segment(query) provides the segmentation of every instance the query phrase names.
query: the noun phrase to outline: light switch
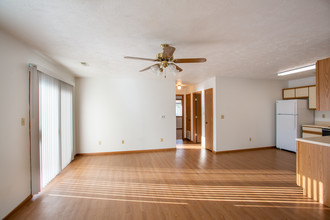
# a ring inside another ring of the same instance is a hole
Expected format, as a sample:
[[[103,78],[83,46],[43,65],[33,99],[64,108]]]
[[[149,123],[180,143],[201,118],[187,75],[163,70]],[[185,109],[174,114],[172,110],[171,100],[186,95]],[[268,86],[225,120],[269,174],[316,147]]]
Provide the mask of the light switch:
[[[126,143],[124,142],[126,141],[122,140],[122,144]]]
[[[160,141],[163,142],[163,138],[161,138]]]
[[[224,115],[221,115],[221,119],[224,119]]]
[[[322,118],[326,118],[326,115],[324,114],[322,114]]]
[[[99,140],[98,145],[102,145],[102,141],[100,141]]]
[[[25,126],[25,118],[21,118],[21,126]]]

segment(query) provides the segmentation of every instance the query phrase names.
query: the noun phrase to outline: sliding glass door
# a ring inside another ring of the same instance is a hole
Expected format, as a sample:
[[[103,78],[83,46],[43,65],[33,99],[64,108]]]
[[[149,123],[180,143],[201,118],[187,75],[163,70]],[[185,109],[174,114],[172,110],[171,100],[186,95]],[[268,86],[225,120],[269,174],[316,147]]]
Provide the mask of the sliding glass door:
[[[73,155],[73,87],[54,78],[40,72],[39,73],[39,119],[40,141],[40,172],[41,176],[40,180],[41,184],[41,188],[43,188],[65,167],[72,161]]]

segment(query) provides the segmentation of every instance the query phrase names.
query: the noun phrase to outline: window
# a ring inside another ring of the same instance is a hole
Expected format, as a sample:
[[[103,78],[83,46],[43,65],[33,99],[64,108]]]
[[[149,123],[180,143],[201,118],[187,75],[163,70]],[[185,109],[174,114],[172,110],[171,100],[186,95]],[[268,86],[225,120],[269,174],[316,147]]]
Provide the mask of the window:
[[[182,100],[176,100],[176,116],[182,116]]]

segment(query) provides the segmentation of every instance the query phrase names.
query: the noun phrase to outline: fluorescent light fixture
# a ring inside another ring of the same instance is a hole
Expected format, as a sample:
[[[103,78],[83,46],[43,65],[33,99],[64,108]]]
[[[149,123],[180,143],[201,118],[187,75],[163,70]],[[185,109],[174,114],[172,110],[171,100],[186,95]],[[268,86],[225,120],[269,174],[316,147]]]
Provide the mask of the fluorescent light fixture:
[[[313,65],[310,65],[302,67],[295,69],[282,72],[280,72],[279,71],[278,76],[282,76],[296,73],[305,71],[315,69],[315,64],[311,64]]]

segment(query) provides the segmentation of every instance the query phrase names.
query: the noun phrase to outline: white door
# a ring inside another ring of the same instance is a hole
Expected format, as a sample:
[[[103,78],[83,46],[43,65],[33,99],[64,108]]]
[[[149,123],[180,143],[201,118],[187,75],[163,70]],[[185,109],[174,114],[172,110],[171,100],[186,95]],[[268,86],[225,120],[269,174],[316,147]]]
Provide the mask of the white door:
[[[297,128],[297,116],[291,115],[277,115],[276,137],[276,147],[281,149],[285,149],[291,151],[296,152],[296,148]]]

